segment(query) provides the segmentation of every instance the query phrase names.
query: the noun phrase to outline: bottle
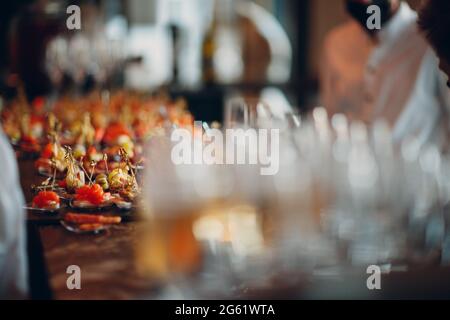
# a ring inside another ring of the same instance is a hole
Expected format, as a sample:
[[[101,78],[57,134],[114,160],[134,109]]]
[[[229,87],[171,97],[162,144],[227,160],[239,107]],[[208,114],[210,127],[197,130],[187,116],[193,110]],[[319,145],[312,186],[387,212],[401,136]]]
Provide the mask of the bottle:
[[[204,86],[209,86],[213,85],[216,81],[216,76],[214,66],[214,57],[217,46],[216,41],[216,37],[218,28],[217,5],[217,0],[214,5],[213,18],[210,26],[205,35],[202,46],[202,78]]]

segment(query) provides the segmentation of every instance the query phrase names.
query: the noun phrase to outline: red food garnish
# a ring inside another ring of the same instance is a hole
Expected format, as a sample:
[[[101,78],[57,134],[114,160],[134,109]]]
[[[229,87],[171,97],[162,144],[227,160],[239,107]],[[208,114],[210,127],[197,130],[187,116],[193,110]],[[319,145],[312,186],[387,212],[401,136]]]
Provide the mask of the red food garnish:
[[[55,203],[60,205],[60,199],[58,195],[54,192],[50,191],[40,191],[37,196],[34,197],[33,201],[33,205],[34,207],[43,208],[49,207]]]
[[[29,144],[37,145],[38,143],[37,139],[33,137],[28,135],[24,135],[22,138],[22,143]]]
[[[43,124],[45,121],[44,117],[37,115],[31,115],[30,119],[30,123],[32,126],[37,125],[43,125]]]
[[[76,191],[75,199],[79,201],[87,201],[94,205],[101,205],[104,200],[104,192],[101,186],[97,184],[93,184],[92,186],[85,185],[78,189]]]
[[[65,189],[67,187],[67,183],[65,179],[63,180],[62,180],[58,182],[58,186]]]
[[[23,136],[20,143],[20,147],[21,147],[23,151],[28,152],[39,152],[40,150],[40,146],[37,139],[31,136]]]
[[[121,123],[112,123],[105,131],[105,133],[103,137],[103,141],[108,144],[112,144],[116,142],[117,138],[122,135],[126,135],[131,137],[131,133],[126,127],[126,126]]]
[[[34,99],[32,103],[33,108],[37,111],[41,111],[45,105],[45,99],[43,97],[39,96]]]
[[[105,129],[103,128],[96,128],[95,131],[95,140],[98,144],[103,138],[105,133]]]
[[[41,157],[35,161],[35,167],[38,169],[50,170],[52,166],[49,158],[43,158]]]
[[[90,156],[96,154],[97,152],[96,148],[94,146],[90,146],[87,151],[87,154]]]
[[[49,159],[52,158],[54,149],[54,145],[52,143],[48,143],[44,148],[41,154],[41,158]]]

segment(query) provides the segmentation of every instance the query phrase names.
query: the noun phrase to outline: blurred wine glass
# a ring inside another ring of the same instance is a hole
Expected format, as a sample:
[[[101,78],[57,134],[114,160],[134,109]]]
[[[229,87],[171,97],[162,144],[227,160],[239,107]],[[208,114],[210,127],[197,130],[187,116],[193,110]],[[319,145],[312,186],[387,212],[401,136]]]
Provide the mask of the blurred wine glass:
[[[225,108],[224,123],[224,127],[229,129],[236,128],[244,127],[245,128],[250,126],[250,110],[248,106],[243,98],[234,98],[229,100],[226,104]]]
[[[46,69],[52,84],[54,91],[57,91],[61,88],[65,72],[67,71],[68,65],[68,43],[66,38],[60,35],[54,38],[49,44],[47,48],[46,55]]]
[[[228,100],[225,106],[225,114],[224,116],[225,128],[252,128],[256,129],[260,128],[271,129],[283,129],[287,128],[289,124],[289,120],[287,117],[283,118],[276,117],[271,110],[271,107],[265,102],[257,98],[240,97],[236,97]],[[294,113],[295,120],[299,119]]]

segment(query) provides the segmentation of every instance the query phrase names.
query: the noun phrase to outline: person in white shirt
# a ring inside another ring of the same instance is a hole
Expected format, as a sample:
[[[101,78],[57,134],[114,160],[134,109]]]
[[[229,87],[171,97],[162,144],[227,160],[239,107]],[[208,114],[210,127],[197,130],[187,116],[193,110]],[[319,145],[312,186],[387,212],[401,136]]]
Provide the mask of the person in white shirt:
[[[387,121],[392,128],[394,141],[398,143],[413,136],[421,144],[428,142],[435,143],[441,146],[447,133],[447,128],[443,120],[446,115],[446,109],[450,104],[450,97],[445,85],[445,79],[439,70],[437,59],[417,29],[417,14],[407,3],[397,0],[346,0],[347,10],[353,19],[331,31],[325,41],[320,75],[321,101],[330,114],[343,113],[351,119],[361,120],[370,125],[376,120],[381,118]],[[367,7],[376,4],[381,10],[381,30],[369,30],[367,20],[371,15],[367,13]]]
[[[12,149],[0,126],[0,168],[1,172],[0,187],[0,299],[23,299],[28,297],[28,283],[26,245],[26,234],[24,204],[24,199],[20,185],[16,159]]]
[[[449,40],[450,36],[450,22],[449,18],[450,12],[450,2],[447,0],[429,0],[424,2],[419,13],[419,28],[435,51],[440,60],[439,67],[450,79],[450,44]],[[446,83],[450,89],[450,80]]]

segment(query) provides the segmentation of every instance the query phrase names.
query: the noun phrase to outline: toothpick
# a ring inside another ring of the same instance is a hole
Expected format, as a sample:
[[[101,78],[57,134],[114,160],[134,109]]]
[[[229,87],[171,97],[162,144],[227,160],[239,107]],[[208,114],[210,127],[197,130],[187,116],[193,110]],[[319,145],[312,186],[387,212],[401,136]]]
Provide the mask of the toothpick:
[[[54,168],[53,172],[53,176],[51,188],[53,191],[54,187],[54,186],[56,182],[56,174],[57,170],[56,161],[53,159],[52,158],[51,162]]]
[[[89,175],[85,169],[84,166],[83,162],[84,156],[82,156],[79,163],[77,163],[78,165],[83,171],[85,175],[89,180],[89,185],[90,187],[93,183],[90,176]]]
[[[107,175],[109,176],[108,160],[108,157],[106,153],[104,153],[103,156],[103,160],[105,164],[106,170]]]
[[[97,163],[96,162],[92,160],[90,164],[91,168],[91,175],[89,179],[92,184],[92,180],[95,168]]]

